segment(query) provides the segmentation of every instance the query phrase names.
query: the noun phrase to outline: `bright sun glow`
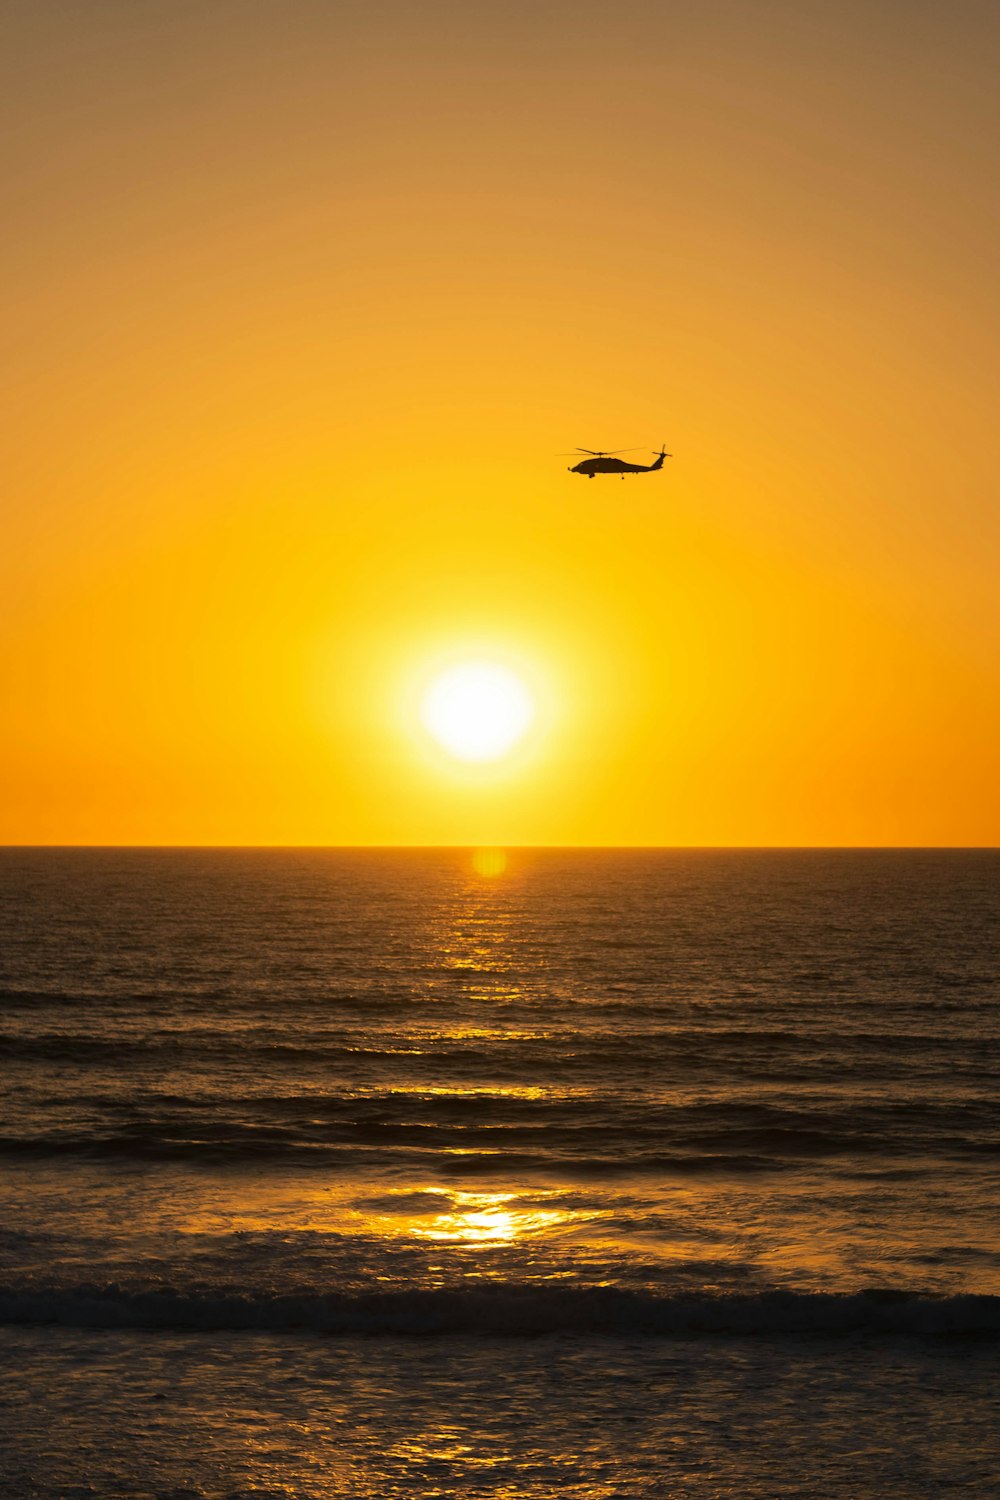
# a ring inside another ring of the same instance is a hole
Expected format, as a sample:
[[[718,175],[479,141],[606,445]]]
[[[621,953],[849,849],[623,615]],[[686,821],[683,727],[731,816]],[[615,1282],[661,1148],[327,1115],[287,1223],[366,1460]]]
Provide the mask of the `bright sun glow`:
[[[422,698],[421,719],[426,729],[441,746],[458,759],[473,762],[485,762],[498,759],[515,747],[530,727],[535,717],[535,705],[524,681],[506,666],[485,662],[466,662],[443,671],[431,681]]]

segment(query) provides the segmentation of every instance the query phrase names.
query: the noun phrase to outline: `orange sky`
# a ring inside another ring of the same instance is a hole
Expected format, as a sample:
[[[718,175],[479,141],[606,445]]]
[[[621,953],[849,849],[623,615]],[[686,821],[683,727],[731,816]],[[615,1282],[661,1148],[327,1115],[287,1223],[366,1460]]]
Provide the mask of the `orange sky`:
[[[0,253],[10,332],[1,374],[10,437],[0,567],[3,843],[994,844],[1000,842],[996,379],[1000,16],[992,3],[749,3],[381,3],[16,0],[4,10],[7,231]],[[412,718],[413,685],[439,661],[478,654],[510,660],[536,684],[546,712],[529,752],[471,773],[427,752]],[[662,475],[588,482],[566,472],[566,448],[660,444],[675,453]]]

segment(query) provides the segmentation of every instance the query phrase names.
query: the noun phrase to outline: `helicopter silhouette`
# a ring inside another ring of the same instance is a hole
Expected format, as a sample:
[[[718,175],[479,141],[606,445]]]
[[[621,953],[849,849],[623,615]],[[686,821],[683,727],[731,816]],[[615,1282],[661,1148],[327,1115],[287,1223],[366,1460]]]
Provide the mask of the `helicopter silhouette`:
[[[665,452],[665,445],[661,445],[661,449],[651,465],[642,465],[625,461],[616,456],[620,453],[634,450],[597,451],[578,448],[574,452],[590,455],[569,468],[568,472],[583,474],[590,480],[599,474],[618,474],[622,479],[627,474],[647,473],[657,471],[663,467],[664,459],[673,456]]]

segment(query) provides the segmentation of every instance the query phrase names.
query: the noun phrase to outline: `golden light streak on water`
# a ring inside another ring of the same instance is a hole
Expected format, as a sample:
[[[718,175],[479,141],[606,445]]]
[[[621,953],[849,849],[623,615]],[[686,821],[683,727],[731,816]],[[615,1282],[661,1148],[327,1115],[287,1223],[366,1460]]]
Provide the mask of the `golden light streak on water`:
[[[507,857],[504,850],[495,848],[483,848],[475,851],[472,860],[473,868],[477,874],[484,878],[495,878],[503,874],[507,867]]]
[[[452,1211],[437,1214],[424,1223],[411,1223],[411,1232],[424,1238],[469,1244],[482,1243],[511,1243],[528,1235],[553,1228],[571,1217],[564,1211],[519,1205],[517,1195],[512,1193],[488,1194],[457,1192],[452,1195]]]

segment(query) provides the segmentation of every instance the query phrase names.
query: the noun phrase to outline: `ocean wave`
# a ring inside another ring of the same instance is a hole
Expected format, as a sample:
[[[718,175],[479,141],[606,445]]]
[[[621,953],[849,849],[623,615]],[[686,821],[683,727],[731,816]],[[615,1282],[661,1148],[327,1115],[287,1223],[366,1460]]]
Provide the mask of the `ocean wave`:
[[[422,1032],[389,1034],[342,1025],[335,1035],[313,1028],[295,1042],[263,1026],[195,1027],[176,1023],[158,1031],[147,1024],[131,1030],[113,1029],[105,1021],[100,1031],[75,1029],[25,1030],[0,1034],[0,1054],[18,1058],[123,1059],[155,1059],[180,1052],[190,1058],[237,1062],[250,1058],[276,1064],[382,1061],[398,1066],[400,1057],[414,1056],[437,1065],[515,1062],[518,1071],[548,1072],[554,1063],[570,1069],[606,1068],[610,1060],[634,1058],[637,1048],[656,1050],[671,1060],[720,1067],[747,1064],[747,1058],[761,1054],[773,1068],[780,1054],[791,1054],[790,1061],[806,1066],[816,1062],[847,1069],[863,1061],[869,1068],[874,1052],[926,1054],[968,1056],[969,1038],[966,1033],[809,1029],[759,1030],[715,1027],[607,1030],[591,1027],[585,1032],[567,1032],[557,1027],[518,1038],[500,1030],[494,1038],[427,1035]],[[1000,1058],[1000,1042],[989,1038],[976,1039],[976,1070]]]
[[[460,1157],[466,1166],[566,1170],[713,1170],[720,1167],[787,1169],[802,1161],[850,1157],[854,1160],[975,1157],[1000,1150],[996,1110],[992,1100],[973,1097],[915,1100],[910,1095],[860,1103],[847,1110],[840,1099],[802,1099],[798,1107],[743,1099],[666,1102],[655,1094],[613,1096],[586,1089],[538,1097],[487,1090],[426,1090],[418,1087],[331,1092],[236,1093],[209,1101],[204,1093],[149,1091],[141,1098],[90,1093],[75,1098],[77,1119],[45,1121],[50,1127],[0,1133],[0,1156],[72,1156],[236,1162],[258,1158],[342,1160],[354,1153],[381,1153],[387,1160],[416,1156],[449,1171]]]
[[[186,1331],[262,1331],[334,1335],[479,1336],[609,1335],[689,1338],[707,1336],[802,1338],[891,1337],[1000,1339],[1000,1296],[972,1295],[945,1297],[888,1289],[872,1289],[850,1294],[765,1291],[752,1294],[692,1294],[665,1296],[608,1287],[557,1288],[527,1283],[455,1288],[324,1294],[250,1295],[224,1291],[128,1290],[115,1285],[88,1285],[66,1288],[0,1289],[0,1323]]]
[[[801,1158],[782,1159],[745,1152],[634,1151],[627,1155],[584,1154],[548,1149],[514,1149],[482,1144],[448,1148],[430,1142],[420,1145],[413,1140],[332,1142],[328,1140],[289,1139],[281,1130],[255,1127],[236,1136],[219,1131],[213,1136],[207,1128],[196,1138],[170,1138],[142,1132],[121,1132],[107,1136],[45,1135],[0,1138],[0,1156],[15,1159],[67,1159],[189,1163],[238,1170],[248,1166],[258,1170],[263,1162],[298,1168],[349,1169],[377,1162],[380,1166],[414,1168],[441,1179],[508,1176],[517,1173],[579,1182],[649,1175],[678,1176],[795,1171]]]

